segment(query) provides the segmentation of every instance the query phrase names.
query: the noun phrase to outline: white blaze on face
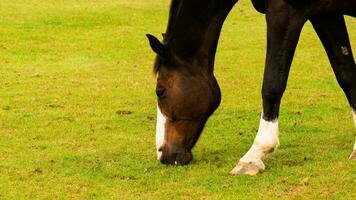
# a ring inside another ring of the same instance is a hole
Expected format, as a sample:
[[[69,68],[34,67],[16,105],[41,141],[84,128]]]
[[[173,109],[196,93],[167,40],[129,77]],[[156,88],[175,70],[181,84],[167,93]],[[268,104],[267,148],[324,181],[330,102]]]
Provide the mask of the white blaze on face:
[[[162,113],[161,112],[159,107],[157,105],[157,116],[156,133],[156,143],[157,159],[159,160],[161,158],[162,152],[160,152],[158,151],[160,147],[162,147],[164,145],[165,131],[165,127],[166,119]]]
[[[240,160],[241,162],[248,163],[253,163],[259,166],[263,169],[265,168],[264,163],[263,165],[262,159],[268,154],[272,152],[276,149],[279,144],[279,136],[278,119],[276,119],[272,121],[268,121],[264,120],[261,116],[261,119],[258,132],[256,137],[252,146],[249,150]]]

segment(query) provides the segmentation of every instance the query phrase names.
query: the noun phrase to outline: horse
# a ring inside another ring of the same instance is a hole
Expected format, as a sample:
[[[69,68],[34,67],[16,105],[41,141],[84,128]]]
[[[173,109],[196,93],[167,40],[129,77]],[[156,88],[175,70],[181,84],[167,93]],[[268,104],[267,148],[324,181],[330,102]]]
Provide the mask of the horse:
[[[219,86],[214,74],[214,63],[216,50],[221,30],[224,22],[229,13],[238,0],[172,0],[169,13],[168,25],[162,42],[152,35],[147,34],[150,46],[156,54],[154,65],[154,72],[157,76],[157,83],[156,87],[157,103],[156,146],[157,159],[163,164],[180,165],[186,165],[193,159],[192,150],[198,139],[208,119],[219,106],[221,99],[221,94]],[[278,119],[281,100],[287,85],[288,75],[302,28],[307,21],[311,22],[325,49],[338,82],[345,94],[351,107],[355,125],[356,127],[356,68],[345,22],[344,15],[356,17],[356,0],[252,0],[252,4],[257,11],[265,15],[267,26],[267,51],[262,89],[262,99],[263,109],[257,134],[251,147],[230,173],[234,175],[255,175],[265,170],[264,157],[276,150],[279,144],[279,136]],[[356,142],[355,142],[350,159],[356,159]]]

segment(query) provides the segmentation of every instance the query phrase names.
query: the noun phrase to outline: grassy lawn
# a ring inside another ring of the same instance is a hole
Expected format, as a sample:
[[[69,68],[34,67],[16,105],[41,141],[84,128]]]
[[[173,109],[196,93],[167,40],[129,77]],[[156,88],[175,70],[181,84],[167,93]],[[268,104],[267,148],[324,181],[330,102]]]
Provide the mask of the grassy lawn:
[[[155,160],[155,120],[156,116],[155,79],[151,72],[154,55],[149,47],[144,34],[149,33],[159,36],[166,28],[169,0],[99,0],[95,1],[81,0],[0,0],[0,199],[259,199],[313,199],[318,198],[341,199],[356,199],[356,163],[347,160],[355,140],[355,130],[350,109],[346,99],[335,79],[328,60],[319,41],[309,22],[304,28],[291,71],[288,87],[281,106],[280,123],[280,148],[266,160],[266,171],[255,177],[235,177],[228,174],[252,143],[258,127],[261,105],[261,82],[263,73],[265,50],[265,25],[264,16],[256,12],[248,0],[241,0],[232,11],[224,26],[216,59],[215,73],[221,87],[223,98],[221,106],[210,119],[197,145],[193,151],[195,158],[191,165],[183,167],[164,166]],[[347,18],[351,42],[356,48],[356,19]]]

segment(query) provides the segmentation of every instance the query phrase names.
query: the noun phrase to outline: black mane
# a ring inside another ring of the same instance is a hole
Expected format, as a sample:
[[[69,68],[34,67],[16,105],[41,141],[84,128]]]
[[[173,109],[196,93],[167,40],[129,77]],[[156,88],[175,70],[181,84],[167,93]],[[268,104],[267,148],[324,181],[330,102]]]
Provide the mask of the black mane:
[[[183,0],[172,0],[169,13],[169,18],[166,32],[163,35],[163,43],[165,44],[169,43],[170,37],[171,39],[174,33],[174,30],[176,19],[180,10]]]
[[[167,46],[173,36],[174,35],[174,31],[176,19],[178,15],[180,8],[182,4],[183,0],[172,0],[171,3],[170,7],[168,23],[167,27],[166,32],[162,34],[163,38],[163,44]],[[163,64],[164,64],[162,59],[161,58],[157,56],[154,62],[153,71],[154,74],[157,74],[159,70],[159,66]]]
[[[226,0],[222,1],[218,0],[172,0],[171,2],[168,23],[166,31],[163,35],[163,44],[176,56],[184,60],[187,60],[198,57],[197,53],[203,53],[209,57],[209,68],[213,67],[213,64],[218,40],[221,31],[222,25],[225,20],[227,15],[237,1],[238,0]],[[157,57],[155,62],[153,72],[157,73],[161,64],[170,64],[168,63],[161,63],[163,62],[161,58]]]

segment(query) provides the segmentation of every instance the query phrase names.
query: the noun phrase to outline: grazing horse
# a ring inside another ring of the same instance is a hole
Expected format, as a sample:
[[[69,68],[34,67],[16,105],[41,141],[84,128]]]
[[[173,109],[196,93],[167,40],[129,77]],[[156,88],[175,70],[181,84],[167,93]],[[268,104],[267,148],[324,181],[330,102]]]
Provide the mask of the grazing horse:
[[[157,113],[156,144],[158,160],[166,164],[188,164],[192,159],[191,150],[198,139],[207,120],[219,106],[221,96],[219,87],[213,73],[216,48],[223,23],[237,0],[172,0],[167,30],[162,43],[152,35],[147,35],[152,49],[157,55],[154,70],[157,75],[157,83],[156,92],[158,99]],[[318,35],[327,53],[338,82],[345,93],[351,107],[356,126],[356,66],[353,56],[344,19],[344,15],[356,16],[356,0],[251,0],[257,11],[265,14],[267,25],[267,52],[262,90],[263,106],[260,123],[257,135],[251,147],[231,172],[236,175],[241,174],[255,175],[266,168],[262,160],[276,149],[279,143],[279,137],[278,118],[281,99],[286,88],[289,71],[302,28],[306,21],[310,21]],[[350,158],[356,159],[356,142]]]

